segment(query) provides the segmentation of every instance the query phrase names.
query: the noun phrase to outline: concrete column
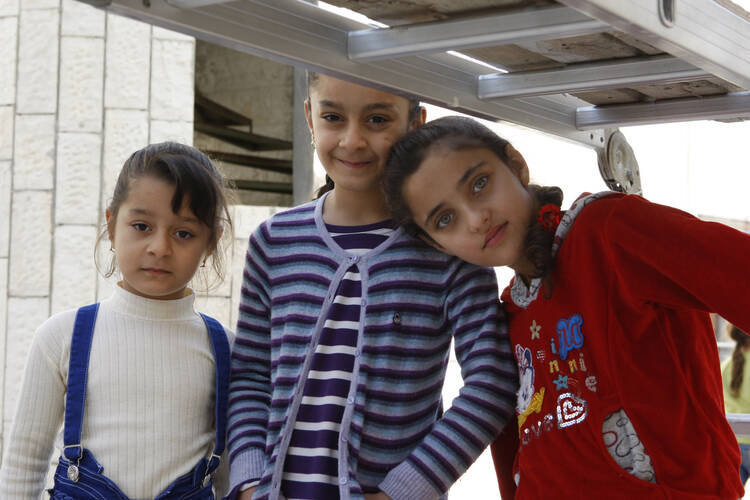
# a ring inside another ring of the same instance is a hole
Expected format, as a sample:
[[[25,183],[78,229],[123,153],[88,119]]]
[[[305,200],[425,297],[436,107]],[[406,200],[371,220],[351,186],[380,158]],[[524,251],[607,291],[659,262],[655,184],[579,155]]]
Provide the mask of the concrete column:
[[[294,74],[293,132],[293,198],[295,206],[311,199],[315,188],[313,163],[314,151],[311,145],[311,137],[305,116],[303,104],[308,95],[306,76],[306,71],[295,67]]]

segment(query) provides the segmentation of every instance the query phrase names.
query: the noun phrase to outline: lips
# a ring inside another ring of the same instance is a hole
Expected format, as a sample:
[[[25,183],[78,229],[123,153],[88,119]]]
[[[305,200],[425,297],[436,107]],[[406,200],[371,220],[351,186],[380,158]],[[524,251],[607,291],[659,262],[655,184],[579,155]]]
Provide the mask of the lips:
[[[355,168],[353,169],[363,168],[368,166],[372,164],[372,161],[369,160],[365,161],[351,161],[340,159],[339,160],[339,161],[349,168]]]
[[[502,241],[505,232],[507,228],[508,222],[504,222],[506,223],[496,225],[489,230],[486,234],[483,248],[491,248],[496,246]]]
[[[160,275],[169,274],[169,271],[164,269],[158,268],[143,268],[143,272],[144,271],[148,273],[156,275]]]

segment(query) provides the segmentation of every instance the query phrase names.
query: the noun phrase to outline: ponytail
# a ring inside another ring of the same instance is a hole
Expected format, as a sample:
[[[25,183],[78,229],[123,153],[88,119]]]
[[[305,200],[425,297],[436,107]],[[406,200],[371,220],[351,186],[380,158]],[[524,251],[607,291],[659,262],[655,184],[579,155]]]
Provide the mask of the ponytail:
[[[733,325],[730,328],[730,336],[736,343],[735,347],[732,353],[731,362],[730,392],[733,397],[738,397],[743,380],[744,368],[745,362],[744,349],[750,342],[750,337],[737,327]]]

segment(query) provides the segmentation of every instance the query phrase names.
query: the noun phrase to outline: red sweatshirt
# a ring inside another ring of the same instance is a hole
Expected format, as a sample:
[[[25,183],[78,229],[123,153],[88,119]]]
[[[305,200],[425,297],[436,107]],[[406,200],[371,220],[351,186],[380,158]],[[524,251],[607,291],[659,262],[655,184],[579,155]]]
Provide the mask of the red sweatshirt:
[[[502,295],[509,315],[511,340],[519,363],[521,382],[518,413],[520,443],[515,465],[520,479],[515,499],[738,499],[744,495],[738,472],[740,458],[736,440],[725,418],[717,347],[708,312],[717,312],[746,331],[750,331],[750,236],[722,225],[706,222],[678,210],[649,202],[638,196],[613,194],[584,206],[560,246],[549,281],[525,310],[512,302],[510,286]],[[623,408],[652,461],[655,484],[637,478],[620,467],[608,452],[602,427],[605,417]],[[494,450],[495,454],[508,454],[507,450]]]

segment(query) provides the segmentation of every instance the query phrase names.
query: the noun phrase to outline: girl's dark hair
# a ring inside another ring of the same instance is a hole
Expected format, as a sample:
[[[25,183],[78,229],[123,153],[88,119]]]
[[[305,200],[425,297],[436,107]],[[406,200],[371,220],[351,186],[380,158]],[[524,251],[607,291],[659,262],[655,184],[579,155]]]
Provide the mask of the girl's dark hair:
[[[415,98],[405,96],[409,103],[408,122],[409,123],[418,118],[421,111],[421,108],[419,100]],[[320,198],[324,194],[334,188],[334,181],[326,174],[325,180],[325,184],[316,190],[316,198]],[[319,80],[320,74],[312,71],[307,71],[307,77],[308,99],[309,100],[310,89],[314,87]]]
[[[412,214],[404,199],[403,192],[404,185],[409,177],[416,172],[428,154],[437,147],[449,151],[457,151],[474,148],[485,148],[491,151],[516,175],[522,166],[509,158],[506,149],[510,143],[476,120],[460,116],[448,116],[430,122],[408,133],[393,145],[387,162],[383,182],[383,187],[388,205],[395,222],[404,227],[406,231],[413,235],[432,240],[413,220]],[[552,260],[551,250],[554,234],[538,224],[535,218],[530,223],[524,245],[525,257],[534,265],[535,271],[529,276],[524,276],[525,279],[544,278],[551,272]],[[527,188],[535,201],[535,213],[542,205],[550,203],[561,207],[563,196],[562,191],[557,187],[546,187],[530,184]]]
[[[98,241],[114,231],[115,223],[121,205],[128,197],[133,180],[144,177],[150,177],[164,181],[176,189],[171,201],[171,207],[174,213],[178,212],[182,206],[184,198],[188,200],[189,208],[201,223],[205,224],[210,230],[207,251],[211,253],[212,265],[218,276],[223,276],[223,253],[218,250],[221,237],[225,230],[231,233],[232,222],[228,209],[227,195],[224,190],[224,179],[222,175],[207,156],[195,148],[175,142],[165,142],[149,145],[135,152],[125,161],[117,179],[112,198],[107,208],[110,214],[109,222],[99,236]],[[104,273],[105,277],[109,277],[115,272],[116,264],[114,257]]]
[[[731,367],[730,390],[731,395],[735,397],[739,396],[739,391],[742,384],[745,360],[743,352],[744,348],[750,344],[750,337],[736,326],[730,324],[729,333],[730,337],[737,342],[732,353]]]

